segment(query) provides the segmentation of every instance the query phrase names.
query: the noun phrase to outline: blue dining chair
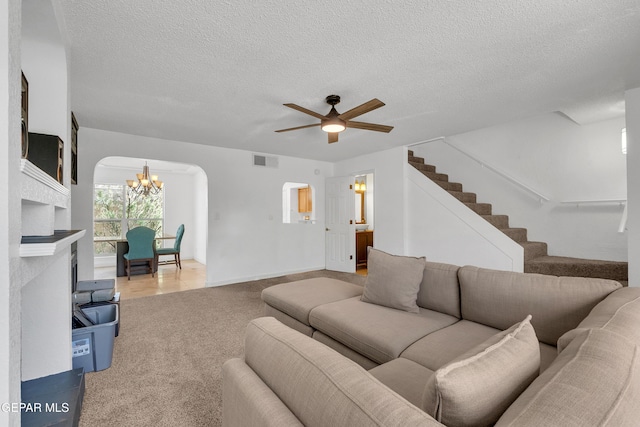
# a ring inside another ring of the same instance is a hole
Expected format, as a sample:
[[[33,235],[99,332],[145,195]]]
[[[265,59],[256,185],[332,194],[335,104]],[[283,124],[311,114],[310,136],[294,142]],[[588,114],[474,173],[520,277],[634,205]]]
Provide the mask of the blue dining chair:
[[[155,269],[155,254],[154,247],[155,231],[149,227],[140,226],[130,230],[126,233],[126,237],[129,247],[129,251],[124,256],[126,263],[126,267],[128,279],[129,281],[131,276],[132,262],[144,261],[148,262],[148,267],[151,271],[152,277],[154,277]],[[145,272],[147,267],[145,265]]]
[[[181,224],[177,230],[173,248],[161,248],[156,250],[156,266],[159,260],[159,256],[164,255],[174,255],[174,261],[164,261],[167,263],[175,263],[177,267],[181,268],[180,251],[181,242],[184,232],[184,224]]]

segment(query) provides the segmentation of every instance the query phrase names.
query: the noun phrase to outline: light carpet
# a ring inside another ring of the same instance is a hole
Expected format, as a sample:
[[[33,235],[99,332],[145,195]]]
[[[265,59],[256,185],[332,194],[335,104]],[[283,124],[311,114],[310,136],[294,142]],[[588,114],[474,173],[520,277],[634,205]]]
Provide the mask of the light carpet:
[[[367,277],[352,274],[322,270],[212,288],[207,288],[121,301],[121,319],[119,336],[115,338],[112,366],[104,371],[85,374],[86,388],[80,425],[84,427],[105,426],[212,426],[221,425],[221,366],[228,359],[242,356],[245,328],[250,320],[263,315],[263,305],[260,296],[262,290],[272,285],[314,277],[332,277],[363,285]]]

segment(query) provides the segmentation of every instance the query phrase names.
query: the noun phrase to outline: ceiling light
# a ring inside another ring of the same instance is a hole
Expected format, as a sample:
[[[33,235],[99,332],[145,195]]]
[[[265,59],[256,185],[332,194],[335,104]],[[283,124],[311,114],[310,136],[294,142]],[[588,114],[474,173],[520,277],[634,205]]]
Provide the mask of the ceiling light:
[[[321,127],[323,131],[330,133],[342,132],[346,129],[346,125],[344,121],[336,117],[323,121]]]
[[[626,132],[626,128],[623,128],[621,132],[621,149],[623,154],[627,154],[627,143]]]
[[[162,190],[163,186],[163,182],[158,179],[158,175],[149,175],[149,168],[146,162],[143,168],[143,173],[137,175],[136,173],[137,181],[133,180],[126,180],[128,186],[135,195],[142,195],[146,196],[149,194],[158,194]]]

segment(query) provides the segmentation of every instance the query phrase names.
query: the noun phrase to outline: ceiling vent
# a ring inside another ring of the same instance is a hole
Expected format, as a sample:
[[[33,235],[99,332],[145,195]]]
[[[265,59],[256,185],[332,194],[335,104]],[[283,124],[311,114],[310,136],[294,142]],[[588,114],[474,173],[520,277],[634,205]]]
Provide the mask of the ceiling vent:
[[[277,168],[278,166],[278,157],[260,155],[256,154],[253,154],[253,165],[256,166],[264,167]]]

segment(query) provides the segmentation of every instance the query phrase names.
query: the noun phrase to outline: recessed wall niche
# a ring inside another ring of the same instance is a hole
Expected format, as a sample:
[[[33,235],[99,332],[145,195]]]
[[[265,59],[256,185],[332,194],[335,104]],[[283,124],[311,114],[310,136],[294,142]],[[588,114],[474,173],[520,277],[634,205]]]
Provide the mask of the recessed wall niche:
[[[316,218],[315,201],[315,190],[313,186],[307,183],[289,182],[284,182],[282,189],[282,197],[283,223],[288,224],[296,224],[315,223]]]

